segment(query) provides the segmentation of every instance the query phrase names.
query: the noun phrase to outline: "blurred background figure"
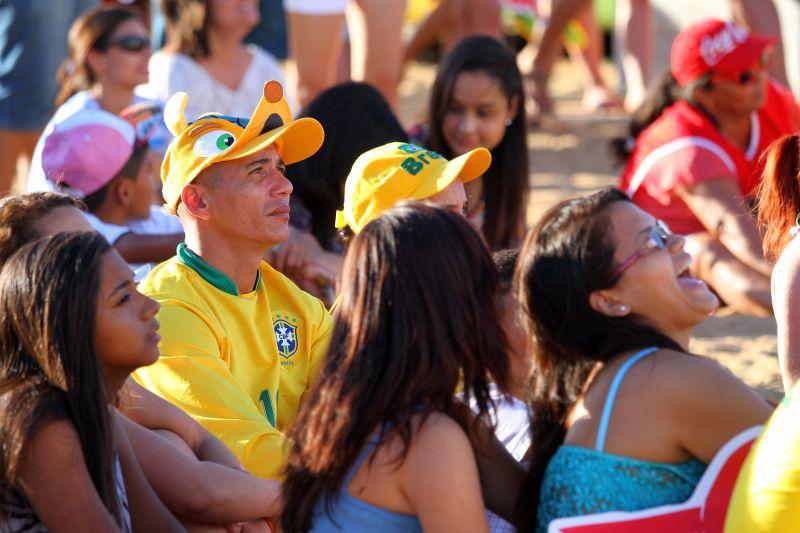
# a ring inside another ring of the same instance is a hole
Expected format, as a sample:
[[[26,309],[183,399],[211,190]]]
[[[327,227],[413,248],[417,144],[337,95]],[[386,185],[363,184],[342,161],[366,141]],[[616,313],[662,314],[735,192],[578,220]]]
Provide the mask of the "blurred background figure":
[[[18,188],[24,189],[35,144],[53,109],[53,103],[56,93],[56,72],[66,56],[65,46],[68,30],[77,16],[87,9],[97,4],[97,0],[1,0],[0,5],[0,196],[8,195],[14,185],[14,177],[18,179]]]
[[[402,37],[402,23],[407,0],[290,0],[286,0],[284,5],[287,12],[290,57],[295,62],[297,79],[297,97],[301,106],[305,106],[320,92],[336,83],[339,63],[343,48],[346,13],[351,56],[351,78],[356,81],[365,81],[376,87],[391,105],[395,106],[403,54]]]

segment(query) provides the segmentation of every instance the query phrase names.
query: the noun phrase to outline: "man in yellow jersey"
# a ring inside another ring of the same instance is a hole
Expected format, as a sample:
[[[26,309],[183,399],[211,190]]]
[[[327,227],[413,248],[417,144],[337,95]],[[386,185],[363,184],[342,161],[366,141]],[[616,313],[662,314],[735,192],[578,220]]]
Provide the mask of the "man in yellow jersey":
[[[161,169],[165,204],[178,215],[186,235],[175,257],[157,266],[142,283],[141,290],[162,304],[158,316],[161,326],[160,360],[152,366],[140,370],[135,377],[144,386],[180,407],[230,447],[249,472],[267,478],[279,477],[286,451],[285,430],[294,420],[305,392],[314,380],[332,331],[332,319],[322,303],[296,286],[261,259],[266,250],[288,238],[290,183],[284,175],[284,166],[313,155],[323,142],[322,126],[312,118],[293,121],[280,84],[271,81],[264,86],[264,94],[250,119],[207,114],[188,124],[183,116],[187,95],[178,92],[165,106],[165,122],[174,135]]]

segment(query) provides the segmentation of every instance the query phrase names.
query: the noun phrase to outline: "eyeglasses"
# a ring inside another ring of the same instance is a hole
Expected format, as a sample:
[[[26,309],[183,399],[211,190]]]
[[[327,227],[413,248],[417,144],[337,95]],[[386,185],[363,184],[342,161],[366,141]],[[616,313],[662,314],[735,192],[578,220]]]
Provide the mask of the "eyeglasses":
[[[672,233],[666,223],[657,219],[655,225],[650,232],[647,239],[642,248],[623,261],[614,274],[614,278],[619,276],[633,265],[637,261],[641,258],[651,253],[656,250],[665,250],[667,246],[667,242]]]
[[[150,49],[151,44],[148,38],[140,36],[126,36],[118,39],[107,44],[105,48],[108,49],[115,47],[121,48],[123,50],[129,52],[139,52]]]

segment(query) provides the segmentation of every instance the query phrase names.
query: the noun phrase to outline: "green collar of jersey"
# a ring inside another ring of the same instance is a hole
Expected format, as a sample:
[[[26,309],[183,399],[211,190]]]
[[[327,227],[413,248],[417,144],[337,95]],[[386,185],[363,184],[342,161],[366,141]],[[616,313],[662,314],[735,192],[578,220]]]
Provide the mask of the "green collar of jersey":
[[[177,248],[177,254],[180,260],[186,265],[195,271],[206,281],[219,290],[234,296],[238,296],[239,294],[237,287],[230,277],[204,261],[184,243],[180,243]],[[254,290],[258,289],[262,282],[260,269],[257,274]]]

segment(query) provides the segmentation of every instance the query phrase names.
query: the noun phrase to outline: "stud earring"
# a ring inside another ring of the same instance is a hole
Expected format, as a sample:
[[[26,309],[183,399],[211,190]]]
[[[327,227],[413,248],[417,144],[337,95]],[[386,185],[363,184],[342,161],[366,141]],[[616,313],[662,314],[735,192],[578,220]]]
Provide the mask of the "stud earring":
[[[630,309],[629,308],[629,307],[624,305],[620,305],[617,309],[620,313],[628,313]]]
[[[505,122],[506,127],[510,126],[512,123],[513,122],[512,119],[507,119]]]

